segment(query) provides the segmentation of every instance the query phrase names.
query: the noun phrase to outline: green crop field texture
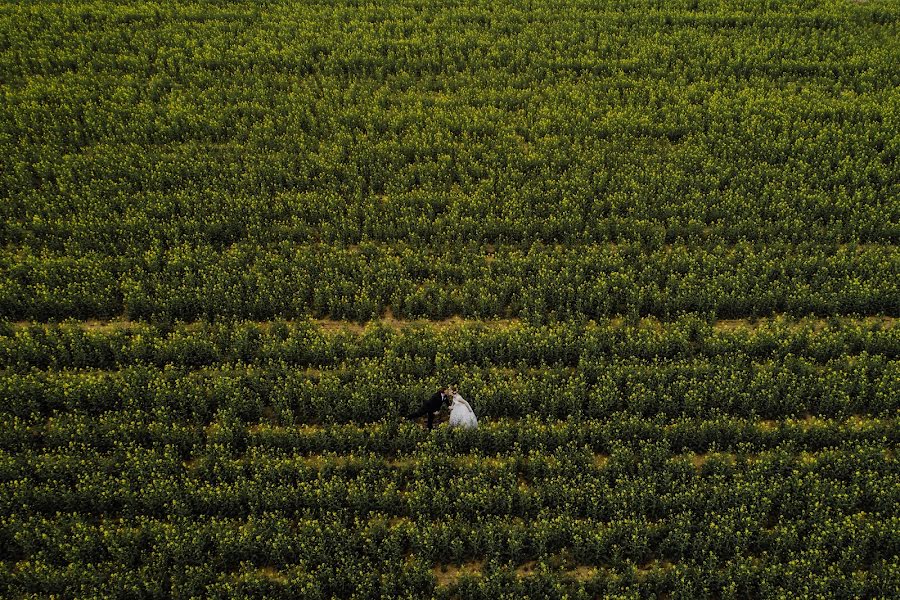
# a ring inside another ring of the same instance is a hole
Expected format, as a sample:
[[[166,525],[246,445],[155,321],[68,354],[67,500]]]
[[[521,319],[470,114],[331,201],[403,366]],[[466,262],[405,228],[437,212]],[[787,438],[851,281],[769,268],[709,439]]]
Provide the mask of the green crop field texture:
[[[900,0],[408,0],[0,2],[0,598],[594,599],[898,598],[900,590],[900,164]],[[427,428],[404,418],[432,392],[453,381],[476,410],[478,429]]]

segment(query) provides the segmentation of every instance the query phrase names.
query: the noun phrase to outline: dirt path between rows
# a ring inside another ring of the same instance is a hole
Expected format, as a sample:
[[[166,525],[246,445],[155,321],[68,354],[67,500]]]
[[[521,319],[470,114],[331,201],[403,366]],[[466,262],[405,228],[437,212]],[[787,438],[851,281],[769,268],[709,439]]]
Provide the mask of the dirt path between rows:
[[[522,320],[517,318],[493,319],[469,319],[458,316],[437,320],[396,318],[388,308],[382,318],[364,323],[323,318],[311,319],[310,322],[326,332],[362,334],[369,327],[382,326],[397,330],[415,327],[439,329],[449,329],[476,325],[496,329],[527,326]],[[781,314],[772,317],[728,319],[719,319],[713,323],[713,330],[727,332],[757,329],[773,323],[778,323],[793,328],[809,326],[815,331],[823,330],[831,321],[841,324],[857,323],[868,326],[879,324],[883,327],[890,328],[896,326],[898,318],[884,315],[873,315],[861,317],[803,318],[789,320]],[[63,327],[79,328],[86,331],[107,333],[144,326],[144,322],[117,318],[107,320],[91,319],[80,321],[66,321],[59,324]],[[637,326],[663,329],[672,323],[652,318],[640,319]],[[239,323],[251,323],[264,330],[276,323],[292,324],[304,322],[292,320],[254,321],[246,320]],[[49,323],[26,321],[12,322],[13,329],[23,329],[34,326],[49,326]],[[606,324],[613,328],[626,327],[623,318],[613,318],[599,322],[597,326],[602,327]],[[175,325],[175,329],[187,331],[199,329],[204,322],[198,321]]]

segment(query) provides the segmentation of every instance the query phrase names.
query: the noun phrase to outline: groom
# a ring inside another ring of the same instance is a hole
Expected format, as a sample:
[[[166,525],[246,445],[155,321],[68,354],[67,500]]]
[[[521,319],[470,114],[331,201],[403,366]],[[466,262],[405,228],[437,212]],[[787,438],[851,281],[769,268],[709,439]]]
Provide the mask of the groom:
[[[448,388],[444,388],[435,393],[425,401],[419,410],[409,414],[407,418],[413,420],[427,415],[427,426],[430,431],[433,427],[434,418],[436,414],[445,404],[449,404],[452,394]]]

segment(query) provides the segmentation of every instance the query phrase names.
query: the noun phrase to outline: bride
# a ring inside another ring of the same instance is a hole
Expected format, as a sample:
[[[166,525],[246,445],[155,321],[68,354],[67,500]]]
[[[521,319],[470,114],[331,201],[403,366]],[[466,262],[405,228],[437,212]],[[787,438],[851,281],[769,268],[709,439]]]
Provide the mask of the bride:
[[[477,428],[478,424],[477,418],[470,404],[459,394],[454,386],[450,388],[451,398],[449,424],[451,427],[472,428]]]

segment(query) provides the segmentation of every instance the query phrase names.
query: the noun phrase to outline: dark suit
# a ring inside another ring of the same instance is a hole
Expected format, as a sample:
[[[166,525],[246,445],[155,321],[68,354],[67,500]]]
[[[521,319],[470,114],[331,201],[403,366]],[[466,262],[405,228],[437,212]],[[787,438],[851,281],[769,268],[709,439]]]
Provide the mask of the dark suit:
[[[429,430],[433,428],[433,424],[435,413],[440,410],[443,405],[446,401],[445,397],[442,391],[438,391],[427,399],[423,404],[420,409],[408,415],[407,418],[411,419],[415,419],[423,416],[427,416],[427,424]]]

